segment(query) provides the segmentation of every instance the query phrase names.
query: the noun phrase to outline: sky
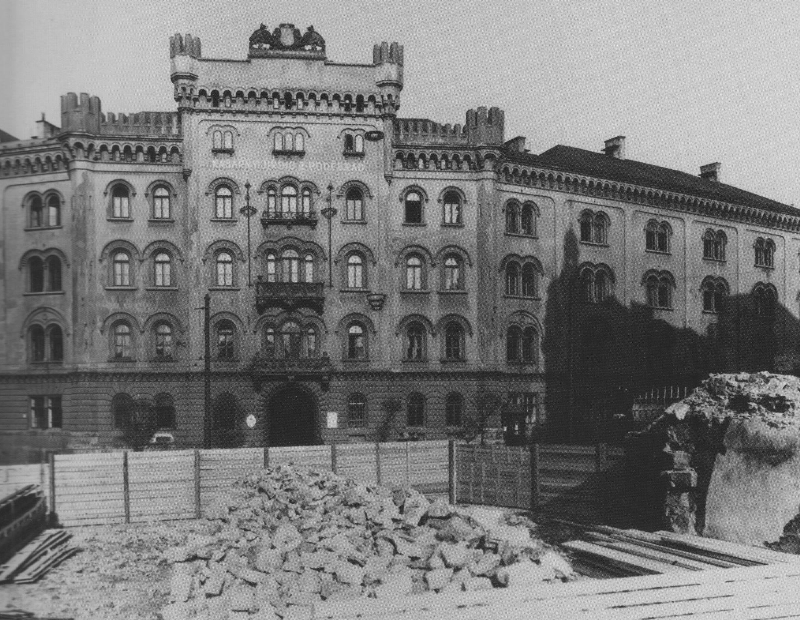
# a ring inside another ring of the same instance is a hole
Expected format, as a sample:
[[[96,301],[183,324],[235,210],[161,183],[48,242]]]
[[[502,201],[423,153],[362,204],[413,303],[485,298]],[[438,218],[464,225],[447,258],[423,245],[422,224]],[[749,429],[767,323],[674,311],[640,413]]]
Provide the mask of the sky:
[[[286,21],[303,30],[310,24],[326,38],[328,59],[337,62],[370,63],[373,42],[398,41],[405,47],[405,81],[399,116],[428,118],[441,123],[463,123],[466,110],[480,105],[501,107],[505,112],[507,138],[524,135],[531,153],[540,153],[559,143],[599,151],[608,137],[626,135],[626,157],[696,174],[703,163],[722,162],[722,181],[800,208],[800,1],[794,0],[584,0],[428,1],[343,0],[316,2],[195,0],[191,2],[145,0],[105,2],[93,0],[1,0],[0,15],[0,128],[22,139],[31,136],[41,115],[60,125],[60,95],[73,91],[100,96],[104,113],[175,109],[169,75],[169,36],[177,31],[201,37],[204,57],[246,58],[249,35],[263,22],[271,29]]]

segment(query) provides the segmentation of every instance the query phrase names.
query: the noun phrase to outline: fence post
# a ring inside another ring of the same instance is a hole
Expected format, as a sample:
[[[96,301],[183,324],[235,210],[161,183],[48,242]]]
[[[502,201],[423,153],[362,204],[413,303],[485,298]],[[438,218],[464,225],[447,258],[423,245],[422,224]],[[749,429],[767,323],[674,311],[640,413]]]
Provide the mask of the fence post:
[[[595,460],[595,468],[597,472],[599,472],[605,469],[607,463],[608,445],[601,442],[596,445]]]
[[[448,442],[448,503],[455,506],[457,500],[456,495],[456,454],[455,441],[451,438]]]
[[[540,502],[540,481],[539,446],[538,442],[534,441],[530,445],[530,497],[531,511],[538,510]]]
[[[53,520],[56,513],[56,496],[55,473],[55,453],[50,451],[49,455],[49,507],[51,515],[50,516],[51,520]]]
[[[381,474],[380,451],[380,442],[376,441],[375,446],[376,470],[376,483],[379,487],[381,484]]]
[[[200,456],[200,451],[196,448],[194,451],[194,489],[195,511],[195,516],[197,519],[201,518],[201,479]]]
[[[334,439],[334,441],[331,445],[331,469],[334,474],[337,474],[337,469],[338,465],[337,460],[338,456],[337,451],[337,443]]]
[[[263,468],[268,470],[269,466],[269,448],[270,447],[266,446],[263,449]]]
[[[123,460],[122,464],[123,468],[123,495],[124,517],[124,521],[126,524],[130,523],[130,494],[129,475],[128,452],[126,449],[123,453]]]

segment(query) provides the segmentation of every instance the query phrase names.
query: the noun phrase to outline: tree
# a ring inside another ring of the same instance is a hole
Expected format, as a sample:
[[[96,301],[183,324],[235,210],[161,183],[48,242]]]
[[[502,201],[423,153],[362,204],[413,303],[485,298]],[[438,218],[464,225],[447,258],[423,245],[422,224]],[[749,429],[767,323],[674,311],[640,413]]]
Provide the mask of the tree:
[[[136,451],[142,451],[149,443],[151,438],[158,428],[156,419],[154,403],[150,398],[142,397],[135,401],[132,413],[127,424],[123,427],[122,434],[122,440],[126,446]]]
[[[475,396],[475,414],[466,416],[463,422],[459,437],[468,441],[472,441],[480,436],[481,445],[485,443],[486,435],[486,431],[492,427],[491,421],[495,417],[499,417],[499,412],[503,402],[501,397],[496,393],[489,391],[479,391]]]
[[[395,429],[395,424],[398,413],[402,410],[403,406],[402,401],[398,398],[389,398],[381,401],[380,405],[383,412],[383,416],[376,430],[377,441],[382,442],[388,441]]]

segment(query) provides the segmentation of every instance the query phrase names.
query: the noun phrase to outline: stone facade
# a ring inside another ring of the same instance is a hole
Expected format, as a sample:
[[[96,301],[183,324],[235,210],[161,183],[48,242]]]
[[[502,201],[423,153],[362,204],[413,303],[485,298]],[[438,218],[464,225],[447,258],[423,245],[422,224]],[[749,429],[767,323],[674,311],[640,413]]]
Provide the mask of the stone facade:
[[[70,93],[62,98],[61,128],[40,120],[36,139],[0,143],[3,265],[0,269],[0,425],[6,439],[50,433],[94,433],[97,445],[109,444],[143,401],[179,446],[210,444],[227,432],[238,446],[280,442],[373,440],[387,418],[381,402],[398,397],[402,406],[389,436],[443,437],[458,431],[457,422],[498,426],[550,423],[572,437],[596,434],[598,420],[628,408],[635,395],[660,384],[684,386],[709,370],[774,365],[776,350],[785,364],[795,360],[800,211],[720,183],[715,165],[698,177],[624,159],[624,137],[607,141],[604,155],[559,146],[538,156],[525,151],[523,137],[505,140],[503,112],[497,108],[469,110],[463,126],[398,117],[403,79],[403,46],[376,44],[370,64],[337,64],[326,59],[324,38],[285,24],[252,33],[246,60],[205,59],[198,37],[176,35],[169,40],[176,112],[103,113],[99,98]],[[204,298],[210,295],[209,415],[205,416]],[[485,422],[487,392],[500,399]],[[329,428],[329,411],[338,413],[337,428]]]

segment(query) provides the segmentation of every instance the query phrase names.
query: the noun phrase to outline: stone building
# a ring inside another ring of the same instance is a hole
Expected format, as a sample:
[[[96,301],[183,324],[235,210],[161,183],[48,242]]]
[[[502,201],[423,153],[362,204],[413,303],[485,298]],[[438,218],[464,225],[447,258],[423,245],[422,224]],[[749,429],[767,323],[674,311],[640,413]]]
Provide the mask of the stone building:
[[[464,428],[546,426],[571,437],[596,435],[598,423],[642,400],[676,397],[706,371],[794,365],[800,277],[800,211],[721,183],[718,163],[702,167],[700,177],[625,159],[623,136],[610,139],[598,153],[559,145],[537,156],[525,150],[525,137],[505,138],[503,112],[497,108],[468,110],[463,126],[399,117],[404,48],[396,43],[375,45],[367,65],[329,62],[321,34],[285,23],[271,31],[263,25],[250,37],[246,60],[204,58],[198,37],[176,35],[169,40],[176,111],[104,114],[98,97],[63,95],[60,128],[42,119],[35,138],[21,141],[5,133],[0,148],[2,215],[0,286],[0,424],[3,450],[114,444],[134,420],[146,420],[176,446],[294,444],[404,437],[440,439]],[[399,399],[399,412],[384,406],[386,399]]]

